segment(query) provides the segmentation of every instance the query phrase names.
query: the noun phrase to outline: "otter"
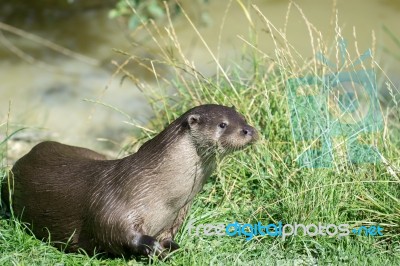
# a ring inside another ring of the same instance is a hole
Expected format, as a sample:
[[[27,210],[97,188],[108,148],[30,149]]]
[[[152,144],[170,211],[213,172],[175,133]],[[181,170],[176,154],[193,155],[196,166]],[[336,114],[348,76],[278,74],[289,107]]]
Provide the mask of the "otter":
[[[67,251],[75,252],[82,248],[89,254],[98,251],[117,256],[164,256],[180,246],[173,240],[190,207],[192,200],[215,169],[217,156],[221,157],[254,142],[258,136],[257,131],[246,123],[245,118],[232,107],[210,104],[192,108],[170,124],[160,133],[142,145],[137,152],[121,159],[107,160],[105,156],[91,150],[50,141],[43,142],[33,147],[31,151],[17,161],[10,172],[11,196],[6,185],[2,185],[2,199],[13,208],[14,215],[30,225],[31,230],[38,239],[51,239],[52,244]]]

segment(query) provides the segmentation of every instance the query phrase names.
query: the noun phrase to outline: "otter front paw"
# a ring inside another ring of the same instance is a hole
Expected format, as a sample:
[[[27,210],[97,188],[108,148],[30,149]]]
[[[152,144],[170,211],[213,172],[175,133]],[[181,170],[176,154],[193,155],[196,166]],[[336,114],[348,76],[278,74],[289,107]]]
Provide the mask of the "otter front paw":
[[[138,255],[152,256],[156,256],[163,260],[167,256],[169,252],[179,249],[179,245],[170,238],[163,239],[160,243],[155,238],[148,235],[141,235],[135,239],[131,242],[134,253]]]
[[[170,252],[176,250],[180,248],[180,246],[170,238],[165,238],[167,239],[163,239],[160,243],[163,248],[168,250]]]
[[[137,254],[149,256],[155,256],[153,255],[159,256],[161,255],[163,251],[163,247],[162,246],[155,238],[148,235],[141,235],[139,238],[132,241],[133,251]]]

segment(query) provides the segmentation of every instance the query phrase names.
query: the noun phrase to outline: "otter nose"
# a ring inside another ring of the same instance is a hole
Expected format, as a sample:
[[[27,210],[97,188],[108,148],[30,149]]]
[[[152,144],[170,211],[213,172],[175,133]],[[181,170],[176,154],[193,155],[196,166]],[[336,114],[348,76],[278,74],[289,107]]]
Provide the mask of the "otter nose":
[[[247,136],[254,137],[256,138],[257,137],[257,133],[255,129],[254,128],[249,126],[245,126],[242,130],[242,133]]]

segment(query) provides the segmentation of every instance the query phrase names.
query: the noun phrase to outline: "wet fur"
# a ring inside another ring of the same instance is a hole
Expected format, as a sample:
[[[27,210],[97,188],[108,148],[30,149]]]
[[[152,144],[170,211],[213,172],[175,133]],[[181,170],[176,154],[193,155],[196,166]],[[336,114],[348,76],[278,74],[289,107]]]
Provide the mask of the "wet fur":
[[[242,147],[256,139],[256,131],[247,125],[243,117],[231,108],[217,105],[203,105],[190,110],[172,123],[158,135],[144,144],[136,153],[119,160],[108,160],[102,155],[87,149],[65,145],[55,142],[44,142],[37,145],[27,154],[15,163],[11,173],[13,180],[12,206],[16,216],[29,223],[36,237],[47,238],[49,232],[55,245],[62,247],[70,239],[66,250],[75,251],[80,247],[90,253],[95,249],[118,255],[130,256],[134,254],[159,255],[165,254],[165,250],[173,250],[180,247],[172,240],[184,219],[194,196],[198,193],[215,168],[216,152],[221,145],[223,154]],[[228,132],[224,138],[214,132],[221,119],[231,123],[232,132]],[[2,198],[8,204],[8,186],[3,184]]]

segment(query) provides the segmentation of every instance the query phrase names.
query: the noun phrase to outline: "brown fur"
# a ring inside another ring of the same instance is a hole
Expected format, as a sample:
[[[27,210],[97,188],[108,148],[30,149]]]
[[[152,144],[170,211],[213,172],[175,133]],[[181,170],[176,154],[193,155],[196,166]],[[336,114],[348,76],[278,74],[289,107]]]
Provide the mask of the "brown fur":
[[[172,240],[184,219],[194,196],[200,191],[204,183],[214,170],[217,151],[222,156],[235,149],[239,149],[252,142],[258,137],[256,131],[246,123],[243,117],[232,108],[216,105],[203,105],[190,110],[177,119],[158,135],[144,144],[136,153],[120,160],[108,160],[102,155],[87,149],[65,145],[55,142],[44,142],[37,145],[27,154],[17,161],[12,170],[14,187],[12,197],[12,205],[15,215],[29,223],[35,236],[41,239],[50,236],[52,241],[58,246],[62,246],[70,239],[66,250],[75,251],[80,247],[90,253],[95,249],[119,255],[145,254],[143,255],[164,254],[165,249],[173,250],[180,247]],[[2,199],[7,202],[9,197],[7,185],[3,185]]]

